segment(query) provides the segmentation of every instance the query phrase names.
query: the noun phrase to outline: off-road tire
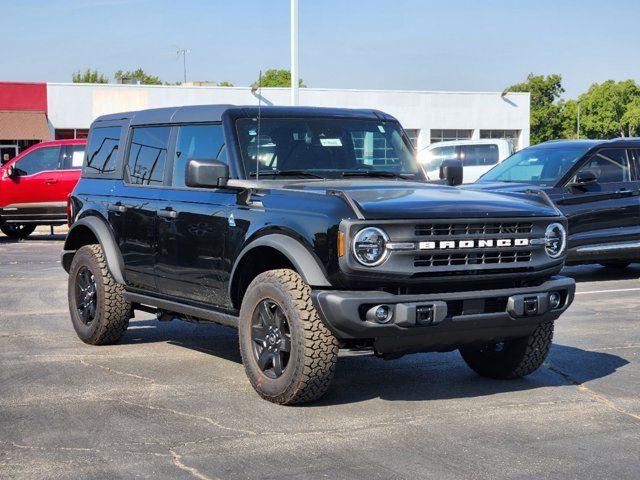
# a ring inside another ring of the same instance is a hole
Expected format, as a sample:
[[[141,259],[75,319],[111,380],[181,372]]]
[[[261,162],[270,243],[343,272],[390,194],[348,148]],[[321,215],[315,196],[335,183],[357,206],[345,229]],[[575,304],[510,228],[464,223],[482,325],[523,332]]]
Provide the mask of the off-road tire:
[[[600,262],[600,265],[606,268],[615,269],[623,269],[629,266],[632,262],[628,261],[611,261],[609,262]]]
[[[0,226],[0,230],[8,237],[15,240],[22,240],[26,238],[35,231],[37,225],[29,224],[20,224],[6,223]]]
[[[498,379],[514,379],[529,375],[540,367],[546,358],[550,349],[553,337],[554,323],[550,321],[539,324],[529,336],[503,342],[501,350],[496,350],[496,344],[479,347],[468,347],[459,349],[462,357],[469,367],[482,376]]]
[[[101,245],[87,245],[80,248],[75,254],[69,270],[68,289],[68,299],[72,323],[79,338],[85,343],[95,345],[103,345],[115,343],[122,337],[127,330],[131,313],[131,304],[123,298],[124,287],[117,283],[109,272]],[[76,290],[76,278],[81,267],[85,267],[93,274],[95,282],[96,300],[95,317],[88,325],[82,321],[77,307]]]
[[[257,276],[248,287],[241,306],[239,324],[239,338],[240,350],[246,373],[253,387],[261,397],[274,403],[285,405],[308,402],[318,399],[326,392],[334,376],[337,361],[339,346],[337,339],[321,321],[310,297],[311,289],[296,272],[288,269],[279,269],[265,272]],[[251,331],[254,312],[263,300],[273,300],[283,309],[290,330],[291,346],[288,363],[281,376],[277,378],[269,378],[260,368],[254,354]]]

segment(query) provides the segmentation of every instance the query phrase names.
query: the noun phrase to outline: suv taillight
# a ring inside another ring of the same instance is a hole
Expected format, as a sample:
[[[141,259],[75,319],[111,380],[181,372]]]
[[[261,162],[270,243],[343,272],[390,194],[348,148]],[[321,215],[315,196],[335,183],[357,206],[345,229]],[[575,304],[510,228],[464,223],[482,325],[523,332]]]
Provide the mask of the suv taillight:
[[[73,223],[74,220],[73,216],[74,212],[73,211],[73,203],[71,197],[71,195],[68,195],[66,208],[67,222],[68,226],[71,227]]]

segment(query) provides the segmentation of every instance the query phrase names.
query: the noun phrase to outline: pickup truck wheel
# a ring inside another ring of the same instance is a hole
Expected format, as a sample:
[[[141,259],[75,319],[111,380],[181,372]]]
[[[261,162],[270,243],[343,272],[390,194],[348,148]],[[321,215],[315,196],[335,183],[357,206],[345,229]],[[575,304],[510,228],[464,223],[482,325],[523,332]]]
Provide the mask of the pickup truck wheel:
[[[511,379],[523,377],[537,370],[542,364],[546,358],[552,343],[554,326],[554,322],[545,322],[538,325],[531,335],[524,337],[479,347],[469,347],[461,348],[460,352],[466,364],[481,376],[499,379]]]
[[[622,269],[625,268],[631,264],[631,262],[625,261],[612,261],[608,262],[600,262],[600,265],[606,268],[618,269]]]
[[[68,299],[72,323],[78,336],[83,342],[94,345],[103,345],[117,342],[126,332],[130,318],[131,304],[123,299],[123,286],[116,283],[108,269],[102,248],[98,245],[87,245],[82,247],[76,252],[70,267],[68,283]]]
[[[261,397],[275,403],[286,405],[316,400],[326,392],[334,375],[339,349],[338,341],[321,321],[311,301],[309,287],[296,272],[286,269],[266,271],[257,276],[250,284],[244,297],[240,311],[239,332],[240,350],[246,373],[253,387]]]
[[[36,228],[36,225],[30,224],[24,224],[6,223],[0,226],[0,230],[8,237],[15,240],[19,240],[27,238],[30,234],[34,232]]]

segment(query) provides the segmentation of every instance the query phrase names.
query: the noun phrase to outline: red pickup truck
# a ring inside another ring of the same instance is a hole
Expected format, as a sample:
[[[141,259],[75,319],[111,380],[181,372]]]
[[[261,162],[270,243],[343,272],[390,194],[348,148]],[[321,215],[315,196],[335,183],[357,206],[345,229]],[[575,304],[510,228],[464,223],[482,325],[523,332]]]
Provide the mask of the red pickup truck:
[[[60,225],[66,223],[66,210],[67,198],[79,180],[84,157],[86,139],[47,141],[33,146],[0,167],[0,230],[9,237],[16,239],[25,238],[33,232],[37,225]]]

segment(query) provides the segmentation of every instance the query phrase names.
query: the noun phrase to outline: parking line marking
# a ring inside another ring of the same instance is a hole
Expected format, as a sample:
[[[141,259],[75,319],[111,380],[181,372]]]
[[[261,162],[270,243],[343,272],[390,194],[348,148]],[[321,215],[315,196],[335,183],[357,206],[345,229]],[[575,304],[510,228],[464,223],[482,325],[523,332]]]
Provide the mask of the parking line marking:
[[[618,289],[604,290],[592,291],[582,292],[578,292],[574,293],[577,295],[584,294],[593,294],[619,292],[636,291],[640,291],[640,287],[636,288]]]

